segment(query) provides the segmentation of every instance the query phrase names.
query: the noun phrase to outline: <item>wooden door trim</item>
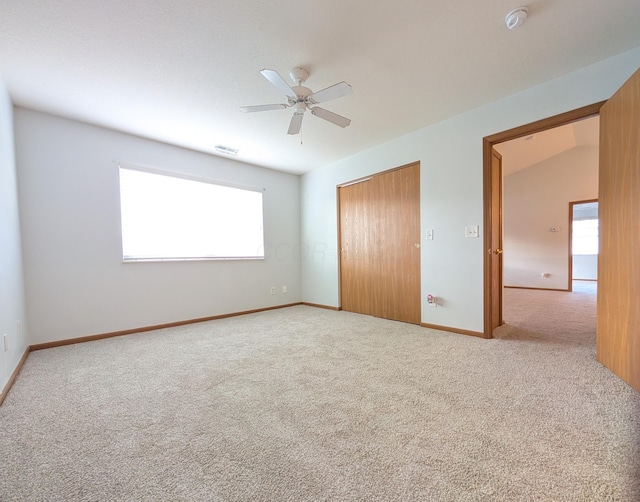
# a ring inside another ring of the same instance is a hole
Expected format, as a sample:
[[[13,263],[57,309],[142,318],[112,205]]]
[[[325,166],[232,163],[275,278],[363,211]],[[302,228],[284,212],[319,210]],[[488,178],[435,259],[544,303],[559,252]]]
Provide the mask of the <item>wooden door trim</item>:
[[[492,338],[491,316],[492,312],[491,287],[491,281],[493,273],[490,256],[486,251],[491,248],[492,236],[492,219],[491,215],[492,203],[492,181],[491,166],[492,148],[496,144],[526,136],[574,122],[592,116],[598,115],[601,107],[607,102],[602,101],[528,124],[497,133],[483,138],[483,170],[484,230],[483,234],[484,242],[484,334],[485,338]]]
[[[574,206],[576,205],[588,203],[598,202],[599,199],[595,198],[596,199],[591,199],[576,201],[571,201],[569,202],[568,237],[568,291],[571,292],[572,291],[573,273],[573,256],[572,252],[573,230],[573,220]]]

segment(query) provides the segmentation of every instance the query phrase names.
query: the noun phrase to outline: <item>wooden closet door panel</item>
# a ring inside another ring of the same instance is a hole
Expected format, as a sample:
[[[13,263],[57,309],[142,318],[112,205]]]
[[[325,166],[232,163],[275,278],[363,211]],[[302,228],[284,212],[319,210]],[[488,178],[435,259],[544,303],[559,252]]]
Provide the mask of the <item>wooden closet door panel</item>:
[[[372,198],[376,202],[371,214],[375,216],[373,235],[373,253],[377,267],[373,274],[374,282],[372,286],[374,293],[374,315],[385,318],[420,324],[420,238],[419,163],[407,167],[379,175],[372,179]]]
[[[370,210],[369,182],[365,181],[344,187],[339,188],[339,198],[341,257],[340,270],[341,292],[341,305],[344,310],[358,313],[371,314],[371,303],[370,299],[371,281],[369,270],[371,266],[370,245],[371,236],[369,231],[371,215]]]
[[[421,320],[420,280],[420,203],[419,162],[406,167],[376,175],[366,181],[339,188],[339,198],[341,257],[340,277],[341,281],[341,303],[342,309],[389,319],[419,324]]]

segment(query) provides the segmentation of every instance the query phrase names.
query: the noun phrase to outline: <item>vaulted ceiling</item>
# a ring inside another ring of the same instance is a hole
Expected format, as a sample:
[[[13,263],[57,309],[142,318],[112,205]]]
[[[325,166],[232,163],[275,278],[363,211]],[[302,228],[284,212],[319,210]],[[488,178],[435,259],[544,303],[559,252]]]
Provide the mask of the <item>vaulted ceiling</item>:
[[[300,174],[619,53],[640,46],[640,2],[636,0],[533,0],[526,4],[530,13],[524,25],[511,31],[504,25],[505,14],[521,5],[511,0],[408,0],[401,2],[358,0],[86,0],[1,0],[0,31],[0,70],[15,104],[214,154],[216,144],[239,149],[237,160]],[[325,108],[353,120],[345,130],[306,112],[300,135],[287,135],[292,108],[243,115],[239,106],[286,102],[283,95],[258,72],[264,68],[276,69],[286,80],[291,67],[302,66],[311,73],[305,85],[316,91],[344,80],[353,87],[353,94],[321,104]]]
[[[495,145],[496,150],[502,155],[503,163],[503,175],[507,176],[537,164],[575,148],[587,146],[595,147],[599,146],[599,116],[589,118],[573,122],[566,125],[550,129],[528,136],[511,140]]]

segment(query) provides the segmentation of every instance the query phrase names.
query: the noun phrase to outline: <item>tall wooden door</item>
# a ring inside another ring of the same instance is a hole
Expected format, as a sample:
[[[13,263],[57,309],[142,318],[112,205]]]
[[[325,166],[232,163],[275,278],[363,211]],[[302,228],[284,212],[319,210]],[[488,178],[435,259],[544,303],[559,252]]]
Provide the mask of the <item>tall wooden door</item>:
[[[640,69],[613,95],[600,111],[599,215],[600,219],[600,248],[598,266],[597,329],[597,359],[617,375],[640,392],[640,159]]]
[[[503,324],[502,309],[503,283],[503,195],[503,182],[502,155],[492,148],[491,155],[491,181],[492,185],[491,194],[491,223],[492,227],[491,234],[491,246],[488,250],[490,257],[492,271],[491,276],[492,283],[491,290],[491,330]]]
[[[374,265],[371,249],[373,240],[370,230],[372,223],[370,185],[370,178],[344,187],[339,187],[340,237],[340,270],[341,308],[348,311],[365,314],[370,314],[373,309],[373,302],[370,296],[373,280],[372,275],[369,271]]]
[[[420,201],[419,162],[408,166],[376,175],[368,179],[339,188],[341,308],[345,310],[395,320],[419,324],[421,320],[420,281]]]

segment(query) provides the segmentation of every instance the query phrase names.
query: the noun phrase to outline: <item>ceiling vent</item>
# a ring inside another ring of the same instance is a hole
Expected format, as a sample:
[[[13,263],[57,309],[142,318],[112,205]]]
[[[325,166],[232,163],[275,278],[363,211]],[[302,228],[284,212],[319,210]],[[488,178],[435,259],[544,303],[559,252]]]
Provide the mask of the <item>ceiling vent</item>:
[[[216,145],[215,148],[216,151],[223,154],[233,156],[237,156],[238,152],[238,149],[222,145]]]

